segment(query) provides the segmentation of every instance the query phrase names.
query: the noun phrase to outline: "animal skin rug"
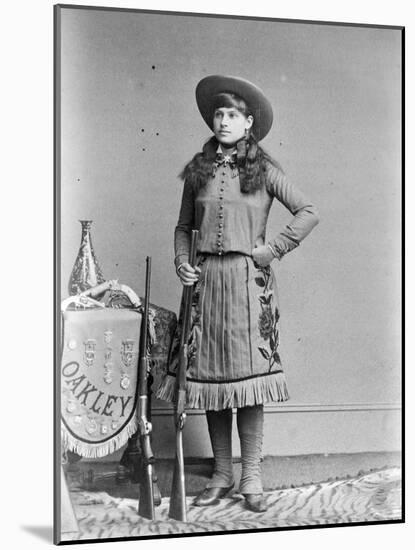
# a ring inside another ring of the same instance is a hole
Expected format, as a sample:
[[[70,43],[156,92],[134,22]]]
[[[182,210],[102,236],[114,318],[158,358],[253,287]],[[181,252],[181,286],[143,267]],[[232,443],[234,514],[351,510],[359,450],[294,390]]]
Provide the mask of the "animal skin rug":
[[[245,508],[243,497],[237,493],[221,501],[218,505],[204,508],[192,506],[192,498],[187,498],[188,510],[188,523],[179,522],[168,518],[169,498],[163,498],[160,506],[156,508],[156,520],[152,521],[137,516],[137,500],[111,497],[106,492],[88,492],[82,491],[70,493],[80,532],[74,536],[62,540],[84,540],[123,537],[136,537],[172,534],[232,531],[284,527],[392,520],[401,520],[401,472],[399,468],[391,468],[355,478],[309,485],[289,489],[277,490],[266,493],[268,509],[263,513],[253,513]]]

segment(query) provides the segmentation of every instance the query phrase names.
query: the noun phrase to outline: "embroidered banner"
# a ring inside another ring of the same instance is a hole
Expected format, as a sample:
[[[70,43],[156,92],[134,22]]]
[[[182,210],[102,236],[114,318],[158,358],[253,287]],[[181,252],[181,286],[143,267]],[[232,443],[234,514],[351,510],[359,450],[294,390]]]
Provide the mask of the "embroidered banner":
[[[137,368],[141,319],[141,314],[134,310],[107,308],[87,310],[68,310],[63,313],[63,332],[61,374],[61,391],[62,439],[64,449],[73,451],[84,457],[102,457],[117,450],[137,431],[138,425],[136,414],[137,394]]]

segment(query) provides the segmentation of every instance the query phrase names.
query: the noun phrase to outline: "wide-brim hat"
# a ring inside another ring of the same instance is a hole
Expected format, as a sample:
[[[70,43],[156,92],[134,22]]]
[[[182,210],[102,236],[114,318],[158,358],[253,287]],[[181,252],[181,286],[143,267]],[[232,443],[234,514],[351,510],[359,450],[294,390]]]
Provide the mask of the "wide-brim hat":
[[[214,96],[220,93],[232,93],[236,94],[245,100],[253,116],[254,120],[252,130],[255,136],[258,141],[262,140],[269,132],[273,121],[273,112],[271,104],[263,92],[259,87],[247,80],[238,77],[218,75],[212,75],[204,78],[199,82],[196,88],[196,101],[200,112],[203,118],[211,130],[213,130]]]

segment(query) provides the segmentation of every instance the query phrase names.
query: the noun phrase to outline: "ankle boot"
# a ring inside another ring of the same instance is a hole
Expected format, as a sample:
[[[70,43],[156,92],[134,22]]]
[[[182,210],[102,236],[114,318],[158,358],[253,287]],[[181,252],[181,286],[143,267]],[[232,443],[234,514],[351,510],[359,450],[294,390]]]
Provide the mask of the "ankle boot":
[[[244,495],[247,508],[252,511],[257,513],[261,513],[267,511],[267,506],[265,498],[263,494],[246,494]]]
[[[227,487],[218,487],[206,488],[197,496],[193,502],[194,506],[208,506],[218,504],[220,500],[226,497],[233,489],[234,485]]]

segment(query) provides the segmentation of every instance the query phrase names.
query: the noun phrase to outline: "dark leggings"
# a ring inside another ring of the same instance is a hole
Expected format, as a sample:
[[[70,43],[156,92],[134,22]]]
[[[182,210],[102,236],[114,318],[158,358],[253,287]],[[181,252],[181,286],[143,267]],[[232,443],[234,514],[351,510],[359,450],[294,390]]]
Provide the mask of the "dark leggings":
[[[263,404],[251,407],[237,408],[237,426],[241,449],[242,472],[239,490],[243,494],[255,494],[262,493],[261,470],[260,465],[262,450],[264,415]],[[214,473],[207,487],[230,487],[234,482],[232,463],[232,409],[226,409],[221,411],[207,411],[206,413],[210,438],[215,461]]]

